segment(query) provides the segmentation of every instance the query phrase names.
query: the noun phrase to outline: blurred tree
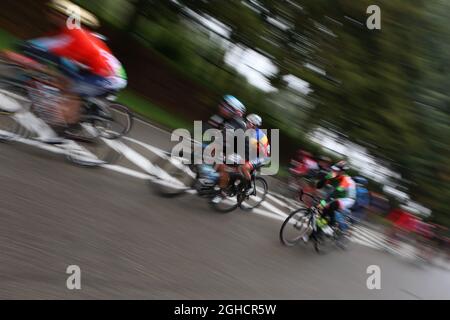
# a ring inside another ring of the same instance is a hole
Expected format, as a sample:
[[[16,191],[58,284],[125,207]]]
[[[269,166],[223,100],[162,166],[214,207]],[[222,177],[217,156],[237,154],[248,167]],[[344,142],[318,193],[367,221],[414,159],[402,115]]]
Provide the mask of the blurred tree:
[[[403,1],[371,0],[282,0],[179,0],[175,1],[155,0],[120,0],[133,6],[124,24],[127,31],[138,35],[153,47],[180,66],[187,74],[213,88],[217,94],[230,91],[239,95],[250,108],[260,110],[267,118],[266,124],[284,128],[287,133],[298,137],[299,131],[292,129],[295,121],[301,120],[304,132],[321,125],[335,128],[353,141],[366,144],[373,155],[388,162],[403,176],[413,198],[432,208],[438,220],[450,224],[449,185],[449,111],[450,106],[448,90],[450,86],[448,55],[450,43],[450,30],[447,25],[450,17],[450,2],[446,0],[417,0]],[[211,39],[194,28],[187,27],[186,21],[214,32],[232,44],[238,44],[267,56],[277,67],[278,71],[269,78],[270,82],[280,92],[268,94],[249,85],[244,78],[224,63],[225,46],[211,44]],[[292,75],[309,82],[312,93],[298,99],[298,105],[305,108],[295,108],[285,80],[285,75]],[[381,7],[381,30],[369,30],[366,26],[366,8],[374,3]],[[210,26],[216,22],[226,28],[230,34],[222,34]]]

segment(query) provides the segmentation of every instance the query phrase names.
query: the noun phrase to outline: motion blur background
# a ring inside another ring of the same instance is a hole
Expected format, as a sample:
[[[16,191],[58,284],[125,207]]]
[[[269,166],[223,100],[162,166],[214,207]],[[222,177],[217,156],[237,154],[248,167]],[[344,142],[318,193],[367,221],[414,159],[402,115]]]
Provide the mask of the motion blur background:
[[[109,44],[127,69],[130,85],[121,97],[133,110],[167,128],[190,127],[193,119],[205,119],[214,112],[221,96],[226,93],[233,94],[243,101],[251,112],[257,112],[263,116],[265,128],[281,128],[281,158],[286,164],[298,147],[337,158],[347,157],[355,171],[371,179],[370,188],[382,198],[390,201],[389,208],[402,207],[424,219],[444,225],[450,225],[450,168],[449,65],[448,57],[450,42],[450,2],[446,0],[406,0],[402,1],[330,0],[111,0],[94,1],[75,1],[101,18],[103,25],[100,32],[109,38]],[[46,0],[3,0],[0,4],[0,47],[9,47],[17,40],[40,36],[48,30],[43,16]],[[381,8],[381,30],[370,30],[366,27],[367,7],[374,4]],[[279,176],[285,177],[287,170],[282,169]]]

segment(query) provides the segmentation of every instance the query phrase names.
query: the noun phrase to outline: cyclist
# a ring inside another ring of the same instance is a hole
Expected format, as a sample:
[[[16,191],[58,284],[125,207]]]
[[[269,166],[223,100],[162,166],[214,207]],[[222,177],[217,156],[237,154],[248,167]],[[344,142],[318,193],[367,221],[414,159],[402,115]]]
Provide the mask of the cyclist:
[[[127,85],[127,75],[122,65],[113,54],[101,37],[91,30],[99,27],[99,21],[95,16],[70,1],[64,0],[53,0],[48,3],[48,13],[50,22],[59,30],[53,35],[28,41],[21,45],[20,49],[27,55],[44,62],[56,65],[58,69],[65,76],[60,79],[60,88],[63,96],[61,110],[64,116],[65,123],[61,123],[61,126],[77,124],[80,117],[81,97],[93,97],[103,95],[107,93],[124,89]],[[72,14],[79,14],[79,24],[70,25],[68,16]]]
[[[299,150],[297,154],[297,159],[290,162],[295,167],[290,169],[291,173],[297,176],[304,177],[312,177],[320,169],[318,164],[314,157],[311,153],[304,150]]]
[[[262,125],[262,119],[259,115],[255,114],[251,114],[246,117],[247,123],[247,129],[250,130],[250,136],[248,139],[246,146],[246,162],[243,166],[244,177],[246,182],[249,184],[246,193],[248,195],[252,194],[254,190],[251,184],[251,175],[255,168],[257,168],[269,161],[270,151],[270,147],[269,140],[266,134],[260,129]]]
[[[251,114],[246,117],[247,123],[247,129],[251,129],[246,145],[246,150],[245,159],[244,159],[236,153],[229,156],[225,164],[218,165],[216,169],[220,177],[219,182],[219,186],[222,190],[228,187],[231,182],[239,179],[246,184],[246,194],[250,195],[255,191],[251,184],[252,174],[256,168],[258,168],[269,160],[270,150],[270,146],[268,138],[260,128],[262,125],[262,118],[256,114]],[[219,202],[223,198],[224,194],[222,193],[214,198],[212,202]],[[251,156],[256,156],[252,158]]]
[[[320,189],[328,185],[333,187],[333,191],[330,198],[333,199],[328,203],[323,199],[320,205],[324,216],[329,218],[332,226],[337,225],[341,231],[346,232],[348,227],[343,214],[349,211],[355,203],[356,195],[356,185],[354,181],[346,172],[349,168],[346,162],[344,160],[337,163],[331,167],[331,172],[317,183],[317,188]]]
[[[289,187],[292,191],[297,192],[301,190],[309,192],[314,192],[315,188],[311,185],[312,179],[316,178],[316,177],[319,172],[320,168],[317,162],[314,157],[310,152],[303,150],[299,150],[297,153],[295,158],[291,160],[291,166],[289,169],[290,174],[288,183]]]
[[[362,177],[358,176],[353,178],[356,184],[356,199],[355,203],[351,209],[351,214],[350,221],[353,223],[357,223],[362,221],[365,217],[366,211],[370,204],[370,194],[367,188],[368,182],[367,178]]]
[[[237,130],[239,129],[246,130],[246,124],[243,118],[246,112],[246,108],[242,102],[241,102],[235,97],[231,95],[225,95],[219,104],[218,109],[218,113],[210,117],[203,129],[203,135],[209,129],[217,129],[221,131],[224,137],[223,146],[223,154],[225,159],[226,149],[226,129]],[[218,174],[212,165],[201,164],[197,166],[201,179],[210,184],[214,183],[218,178]],[[203,146],[205,149],[211,141],[204,136],[203,141]]]

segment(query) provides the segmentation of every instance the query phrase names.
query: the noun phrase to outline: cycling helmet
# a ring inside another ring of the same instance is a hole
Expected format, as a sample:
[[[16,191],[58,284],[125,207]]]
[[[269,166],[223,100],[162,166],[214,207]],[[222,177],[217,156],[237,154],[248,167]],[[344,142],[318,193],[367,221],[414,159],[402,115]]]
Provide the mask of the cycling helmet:
[[[236,165],[241,164],[243,163],[242,158],[239,154],[238,154],[235,153],[228,156],[227,156],[226,160],[226,164],[231,165]]]
[[[223,113],[228,114],[232,116],[243,117],[246,112],[246,109],[243,103],[242,103],[235,97],[231,95],[225,95],[221,104],[220,103],[220,107]]]
[[[246,117],[247,122],[258,128],[262,126],[262,119],[259,115],[255,114],[251,114]]]
[[[68,0],[52,0],[48,3],[48,7],[64,15],[69,16],[79,14],[80,23],[88,27],[93,28],[98,28],[100,25],[100,23],[96,16],[84,9]]]
[[[332,170],[337,172],[346,171],[350,168],[345,160],[342,160],[332,166],[331,168]]]

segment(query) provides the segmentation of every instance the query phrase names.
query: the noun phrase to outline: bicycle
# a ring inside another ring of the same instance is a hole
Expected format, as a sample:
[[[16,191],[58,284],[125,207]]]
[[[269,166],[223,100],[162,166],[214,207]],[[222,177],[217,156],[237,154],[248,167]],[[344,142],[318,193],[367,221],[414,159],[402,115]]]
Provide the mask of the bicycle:
[[[195,190],[199,197],[208,199],[211,207],[216,211],[223,213],[228,213],[233,211],[238,208],[246,211],[250,211],[260,206],[265,199],[268,192],[268,183],[264,178],[257,175],[258,170],[261,166],[253,170],[252,175],[252,182],[253,192],[247,196],[248,186],[240,179],[235,180],[230,182],[229,186],[224,190],[220,190],[217,184],[217,180],[213,180],[200,170],[200,165],[187,164],[181,159],[170,158],[159,166],[164,174],[156,185],[157,192],[162,196],[173,198],[185,194],[191,190]],[[217,203],[210,201],[220,193],[225,194],[223,200]],[[214,173],[213,167],[208,167]]]
[[[100,97],[82,99],[81,117],[78,126],[60,126],[64,122],[58,107],[62,97],[60,89],[55,85],[58,73],[45,71],[41,68],[36,68],[37,62],[19,54],[15,54],[16,60],[12,61],[4,57],[0,58],[0,105],[0,140],[7,142],[23,139],[35,139],[44,130],[56,136],[55,131],[63,132],[67,139],[61,144],[66,150],[66,158],[74,163],[84,166],[95,166],[117,160],[117,154],[110,147],[108,141],[117,140],[131,131],[133,123],[133,117],[131,111],[125,106],[115,102],[116,98],[115,92],[109,92]],[[31,63],[34,67],[30,68]]]
[[[348,238],[340,229],[335,226],[330,226],[327,218],[322,217],[322,213],[318,206],[321,200],[321,199],[309,193],[301,192],[300,199],[304,202],[310,202],[304,198],[307,197],[312,203],[312,205],[295,210],[286,218],[281,227],[279,237],[282,244],[286,246],[293,246],[308,237],[307,243],[311,239],[313,243],[315,251],[318,253],[324,253],[329,251],[334,245],[344,250],[347,246]]]

